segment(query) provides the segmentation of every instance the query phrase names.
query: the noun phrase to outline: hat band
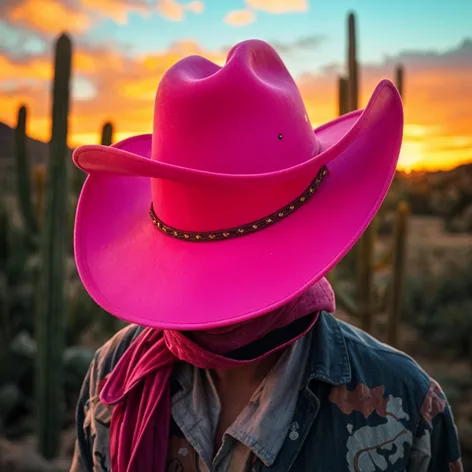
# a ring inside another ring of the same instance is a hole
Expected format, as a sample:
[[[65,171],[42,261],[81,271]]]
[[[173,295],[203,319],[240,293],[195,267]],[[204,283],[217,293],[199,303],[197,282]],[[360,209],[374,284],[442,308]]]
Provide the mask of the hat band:
[[[327,174],[327,167],[323,166],[309,186],[302,194],[286,206],[270,215],[248,224],[229,229],[223,230],[203,232],[193,232],[180,230],[167,225],[157,217],[151,203],[150,215],[151,219],[160,231],[172,237],[183,240],[199,242],[225,240],[239,237],[256,232],[262,229],[272,225],[284,218],[305,204],[313,195]]]

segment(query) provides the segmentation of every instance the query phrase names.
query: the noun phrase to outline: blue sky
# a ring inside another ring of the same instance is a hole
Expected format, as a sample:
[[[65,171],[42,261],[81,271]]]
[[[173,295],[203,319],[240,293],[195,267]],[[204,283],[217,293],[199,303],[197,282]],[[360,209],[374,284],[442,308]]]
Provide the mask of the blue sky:
[[[404,168],[447,168],[472,160],[472,115],[469,104],[472,96],[472,0],[398,0],[392,1],[354,0],[166,0],[0,0],[0,120],[13,125],[18,106],[26,102],[31,109],[29,128],[34,137],[48,140],[50,108],[48,100],[50,87],[53,38],[65,30],[70,34],[74,44],[74,68],[72,94],[71,140],[76,144],[97,141],[101,122],[112,118],[119,139],[151,129],[154,93],[165,70],[185,55],[198,53],[222,65],[228,48],[242,40],[257,38],[271,43],[280,54],[298,83],[314,127],[336,118],[338,111],[338,75],[342,74],[346,59],[347,14],[353,10],[356,16],[358,58],[360,65],[360,106],[364,106],[378,81],[384,78],[394,79],[394,66],[400,63],[405,66],[405,124],[403,149],[400,161]]]
[[[388,55],[394,55],[405,50],[431,50],[442,51],[455,46],[465,37],[472,35],[472,0],[408,0],[382,1],[363,0],[309,1],[309,10],[303,13],[287,13],[276,15],[257,10],[255,21],[245,26],[233,27],[222,21],[229,11],[245,8],[244,0],[205,0],[205,11],[201,14],[187,14],[182,22],[173,22],[161,17],[157,11],[144,17],[137,13],[129,13],[127,25],[120,25],[111,20],[97,23],[87,35],[90,39],[106,43],[110,41],[125,44],[130,54],[143,53],[167,49],[172,42],[185,38],[194,40],[205,49],[210,50],[228,46],[249,38],[257,38],[272,41],[291,43],[304,36],[323,36],[323,41],[315,53],[302,51],[290,58],[291,67],[301,71],[309,60],[312,68],[344,60],[345,51],[346,13],[354,8],[357,17],[359,56],[363,62],[378,62]]]

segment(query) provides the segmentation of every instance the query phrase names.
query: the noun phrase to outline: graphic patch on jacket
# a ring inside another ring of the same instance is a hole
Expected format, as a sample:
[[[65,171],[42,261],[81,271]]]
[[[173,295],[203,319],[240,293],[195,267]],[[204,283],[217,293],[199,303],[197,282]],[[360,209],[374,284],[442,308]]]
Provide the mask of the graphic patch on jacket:
[[[421,414],[422,420],[419,426],[422,430],[414,443],[413,432],[407,428],[407,422],[410,418],[409,414],[403,410],[403,403],[401,398],[390,395],[385,395],[385,386],[370,387],[359,383],[354,390],[348,390],[346,385],[339,386],[332,389],[329,400],[336,405],[343,414],[352,417],[354,421],[346,423],[349,436],[346,443],[346,459],[349,472],[376,471],[387,471],[407,455],[413,447],[423,453],[423,457],[418,457],[417,465],[413,465],[416,461],[414,452],[410,457],[410,470],[417,472],[428,472],[429,462],[423,460],[424,456],[431,457],[431,434],[433,430],[433,421],[436,415],[444,412],[447,403],[444,395],[439,385],[431,378],[430,387],[421,407]],[[372,415],[376,416],[375,422],[356,428],[352,425],[360,423],[353,418],[360,413],[367,421],[372,420]],[[449,464],[449,471],[463,472],[462,463],[460,459]]]

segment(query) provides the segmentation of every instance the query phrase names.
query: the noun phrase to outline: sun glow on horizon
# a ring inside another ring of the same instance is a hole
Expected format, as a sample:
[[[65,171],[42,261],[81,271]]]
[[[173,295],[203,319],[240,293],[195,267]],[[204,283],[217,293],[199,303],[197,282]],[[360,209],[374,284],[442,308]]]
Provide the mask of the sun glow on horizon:
[[[418,125],[406,125],[397,169],[407,174],[420,171],[448,171],[458,166],[472,162],[472,137],[463,136],[441,137],[431,138],[432,129]],[[69,146],[73,148],[87,144],[99,144],[101,139],[100,128],[99,131],[71,133],[69,137]],[[30,124],[31,133],[29,133],[33,138],[45,141],[49,139],[48,133],[37,133],[37,129],[51,129],[48,120],[40,119]],[[132,130],[126,131],[120,131],[115,128],[113,138],[115,143],[136,135],[150,133],[151,129],[136,132]],[[435,144],[439,149],[433,149]],[[10,126],[14,126],[14,123],[10,122]]]
[[[472,162],[472,136],[467,135],[468,124],[467,116],[458,122],[457,132],[449,116],[443,117],[437,114],[442,109],[436,108],[429,114],[422,111],[422,102],[417,103],[411,99],[405,106],[405,120],[402,148],[397,168],[402,172],[450,170],[460,165]],[[118,142],[129,137],[152,132],[153,97],[159,80],[154,78],[147,81],[135,80],[117,83],[121,101],[109,102],[107,96],[100,102],[100,97],[72,99],[69,125],[69,147],[75,147],[86,144],[100,144],[100,131],[103,123],[111,119],[114,126],[113,142]],[[336,118],[335,111],[335,84],[331,81],[323,85],[327,89],[319,91],[316,86],[305,81],[299,85],[310,116],[316,116],[316,121],[312,120],[313,129]],[[42,141],[49,141],[51,126],[47,108],[44,107],[47,102],[47,94],[34,103],[28,116],[27,130],[29,135]],[[15,112],[22,103],[27,101],[18,96],[1,97],[1,88],[0,97],[4,106],[0,111],[0,120],[14,126]],[[448,123],[447,128],[436,123]],[[434,121],[430,119],[434,111]],[[472,116],[469,125],[472,127]]]

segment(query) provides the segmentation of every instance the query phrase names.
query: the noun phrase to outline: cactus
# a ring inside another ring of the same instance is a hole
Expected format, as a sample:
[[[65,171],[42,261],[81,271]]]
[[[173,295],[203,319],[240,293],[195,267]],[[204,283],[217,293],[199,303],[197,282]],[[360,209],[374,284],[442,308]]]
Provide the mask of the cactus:
[[[330,280],[335,287],[337,302],[349,315],[360,318],[362,329],[369,332],[373,329],[374,315],[388,308],[389,316],[388,338],[392,345],[396,345],[398,328],[399,314],[402,297],[402,288],[406,240],[406,223],[408,216],[408,208],[404,202],[400,202],[397,209],[397,213],[394,244],[392,249],[388,250],[379,261],[375,260],[375,245],[377,234],[377,218],[370,224],[353,249],[356,256],[356,294],[353,300],[346,292],[339,288],[333,271],[329,274]],[[356,42],[355,19],[354,13],[350,13],[348,17],[348,55],[347,60],[348,74],[347,78],[340,77],[338,81],[339,91],[339,115],[356,110],[359,103],[359,79]],[[374,283],[375,271],[383,269],[393,264],[391,280],[380,297],[374,297]],[[396,67],[396,84],[401,94],[403,90],[403,67]]]
[[[62,426],[62,358],[64,338],[65,292],[64,284],[66,263],[67,205],[67,140],[72,47],[69,37],[63,33],[56,41],[52,106],[52,128],[46,190],[46,204],[43,229],[43,238],[41,251],[42,271],[38,301],[38,314],[36,332],[38,349],[37,362],[37,405],[39,449],[42,455],[48,459],[57,456]]]
[[[338,100],[338,112],[339,116],[346,114],[349,110],[349,105],[348,96],[349,98],[348,89],[349,85],[348,78],[340,76],[338,79],[338,93],[339,91]]]
[[[44,204],[45,182],[45,165],[39,165],[34,167],[33,174],[33,185],[34,191],[36,198],[36,218],[40,227],[43,218],[44,212]]]
[[[120,329],[121,325],[119,320],[108,313],[96,305],[93,301],[89,300],[89,304],[94,307],[89,309],[90,311],[95,310],[96,312],[95,317],[99,322],[103,332],[111,335],[115,333]],[[105,122],[102,128],[101,139],[101,144],[106,146],[110,146],[113,141],[113,126],[111,122]],[[89,298],[89,295],[83,295],[87,298]]]
[[[17,125],[15,131],[15,145],[17,173],[17,182],[18,198],[21,212],[24,223],[29,239],[35,236],[37,232],[37,223],[33,207],[31,187],[31,175],[26,146],[26,132],[27,110],[24,105],[19,108],[18,112]]]
[[[397,205],[396,216],[395,235],[391,255],[392,274],[385,290],[380,297],[380,301],[374,299],[374,280],[376,264],[373,257],[374,249],[375,224],[371,224],[372,231],[366,231],[356,246],[357,254],[357,276],[356,299],[352,300],[346,292],[335,286],[337,303],[349,314],[361,320],[361,325],[364,330],[370,332],[372,328],[374,316],[388,308],[389,316],[388,337],[389,343],[396,346],[399,320],[399,311],[402,304],[402,288],[404,276],[404,268],[406,256],[407,225],[409,213],[408,205],[402,201]],[[331,275],[333,286],[337,283]],[[359,245],[362,240],[363,244]]]
[[[0,201],[0,268],[3,270],[6,266],[8,257],[10,252],[9,241],[9,221],[8,216],[3,198],[1,198]]]
[[[361,326],[364,331],[371,332],[373,324],[374,308],[372,303],[374,274],[373,270],[374,260],[374,253],[375,233],[374,224],[371,223],[357,243],[357,272],[356,276],[357,290],[356,294],[358,310],[361,314]]]
[[[404,69],[402,65],[398,65],[395,69],[395,84],[399,93],[403,100],[404,96],[403,82],[404,76]]]
[[[371,331],[373,322],[374,310],[372,304],[373,278],[373,273],[372,269],[374,262],[375,227],[373,221],[368,227],[356,245],[355,249],[357,252],[357,302],[359,310],[362,314],[362,328],[367,331]],[[356,38],[355,16],[352,11],[348,16],[348,56],[347,60],[348,70],[348,111],[354,111],[358,109],[359,101],[359,79]]]
[[[10,231],[9,221],[3,198],[1,198],[0,201],[0,341],[4,347],[10,339],[9,326],[8,306],[9,304],[8,281],[5,273],[3,272],[6,268],[9,255],[11,249],[9,243],[9,229]]]
[[[113,136],[113,127],[112,123],[108,122],[107,122],[102,126],[101,143],[102,145],[109,146],[112,144]]]
[[[400,201],[397,207],[395,231],[393,250],[393,257],[392,278],[391,289],[389,294],[388,323],[388,343],[396,348],[398,344],[398,331],[400,320],[400,311],[402,306],[403,294],[403,289],[405,274],[406,250],[406,246],[408,227],[409,206],[406,202]]]
[[[353,111],[358,109],[358,96],[359,92],[358,69],[357,52],[356,41],[355,18],[354,13],[351,12],[348,16],[348,59],[347,57],[349,80],[348,84],[349,96],[349,111]]]

